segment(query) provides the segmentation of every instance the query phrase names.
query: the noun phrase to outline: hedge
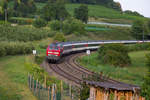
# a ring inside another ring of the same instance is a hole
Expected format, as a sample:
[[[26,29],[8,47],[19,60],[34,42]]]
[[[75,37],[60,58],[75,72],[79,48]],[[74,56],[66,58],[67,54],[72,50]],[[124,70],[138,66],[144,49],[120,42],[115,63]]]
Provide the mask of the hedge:
[[[40,40],[44,38],[50,37],[54,35],[54,33],[48,29],[40,29],[32,27],[26,26],[18,26],[4,25],[0,25],[0,41],[21,41],[25,42],[29,41]]]
[[[11,17],[10,19],[9,17],[9,22],[14,23],[16,23],[20,25],[29,25],[33,23],[34,21],[35,20],[31,18],[27,18],[17,17]]]
[[[2,56],[11,55],[26,54],[32,53],[32,50],[35,48],[33,44],[29,42],[25,43],[26,42],[0,42],[0,58]]]
[[[130,57],[128,55],[128,48],[122,44],[106,44],[102,45],[98,50],[99,56],[100,61],[105,64],[108,64],[116,66],[120,66],[122,67],[130,65],[131,63]]]

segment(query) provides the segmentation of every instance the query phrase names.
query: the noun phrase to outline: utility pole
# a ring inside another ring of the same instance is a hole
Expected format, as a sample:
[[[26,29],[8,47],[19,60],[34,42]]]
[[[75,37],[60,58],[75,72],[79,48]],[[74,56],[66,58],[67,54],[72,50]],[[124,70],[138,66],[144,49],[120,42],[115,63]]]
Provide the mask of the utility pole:
[[[7,22],[7,9],[3,10],[5,11],[5,22]]]

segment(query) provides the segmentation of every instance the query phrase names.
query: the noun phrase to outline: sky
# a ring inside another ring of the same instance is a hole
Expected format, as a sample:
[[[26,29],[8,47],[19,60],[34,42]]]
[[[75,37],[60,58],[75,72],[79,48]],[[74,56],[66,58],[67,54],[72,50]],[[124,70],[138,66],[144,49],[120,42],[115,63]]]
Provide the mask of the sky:
[[[145,17],[149,17],[150,19],[150,0],[114,0],[114,1],[120,2],[122,7],[123,11],[125,10],[129,10],[136,11],[145,16]]]

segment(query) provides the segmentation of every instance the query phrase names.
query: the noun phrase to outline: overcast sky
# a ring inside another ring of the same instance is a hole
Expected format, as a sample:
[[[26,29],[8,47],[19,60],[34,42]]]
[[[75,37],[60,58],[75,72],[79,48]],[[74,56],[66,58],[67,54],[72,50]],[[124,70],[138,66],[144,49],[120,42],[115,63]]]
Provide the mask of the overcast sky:
[[[136,11],[145,16],[146,17],[150,17],[150,0],[113,0],[119,2],[120,2],[122,6],[122,9],[125,10],[129,10]]]

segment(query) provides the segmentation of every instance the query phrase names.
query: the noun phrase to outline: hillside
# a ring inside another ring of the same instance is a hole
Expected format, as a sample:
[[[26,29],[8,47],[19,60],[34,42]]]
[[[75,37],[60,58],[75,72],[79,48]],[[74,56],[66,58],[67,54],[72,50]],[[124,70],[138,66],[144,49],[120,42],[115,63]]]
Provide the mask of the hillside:
[[[100,5],[88,5],[89,11],[89,18],[90,16],[89,20],[90,20],[94,21],[93,20],[106,22],[115,23],[126,23],[131,24],[133,20],[140,19],[146,19],[146,18],[138,16],[128,15],[130,14],[125,14],[119,11],[113,10],[115,9],[108,8],[104,6]],[[70,15],[73,16],[74,10],[76,8],[80,6],[80,4],[66,4],[66,8]],[[36,5],[38,9],[42,9],[42,7],[46,4],[44,3],[36,3]]]

